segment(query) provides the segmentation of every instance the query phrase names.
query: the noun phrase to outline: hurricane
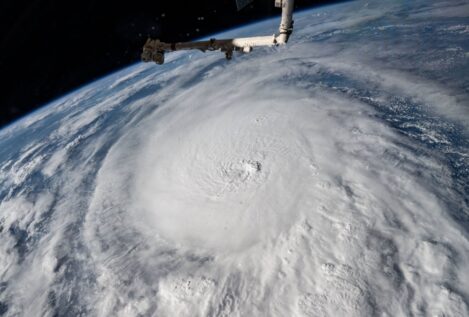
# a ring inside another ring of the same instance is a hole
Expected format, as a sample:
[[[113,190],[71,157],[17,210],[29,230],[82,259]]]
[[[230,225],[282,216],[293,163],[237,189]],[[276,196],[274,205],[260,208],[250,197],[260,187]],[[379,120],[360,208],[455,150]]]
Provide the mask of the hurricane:
[[[465,1],[354,1],[302,11],[295,15],[295,32],[286,46],[258,49],[227,61],[219,56],[185,52],[168,55],[165,65],[134,64],[59,99],[0,131],[0,316],[469,316],[469,77],[469,4]],[[216,37],[275,31],[278,21],[271,19],[226,32]]]

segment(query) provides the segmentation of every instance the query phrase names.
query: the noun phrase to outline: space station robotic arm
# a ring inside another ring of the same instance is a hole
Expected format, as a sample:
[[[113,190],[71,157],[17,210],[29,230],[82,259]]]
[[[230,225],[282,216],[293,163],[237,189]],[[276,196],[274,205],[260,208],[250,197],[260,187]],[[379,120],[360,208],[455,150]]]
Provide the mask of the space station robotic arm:
[[[149,38],[143,47],[143,51],[141,57],[142,61],[147,62],[153,62],[160,64],[164,64],[164,57],[166,52],[184,50],[199,50],[203,52],[210,51],[219,51],[224,52],[227,59],[231,59],[234,51],[237,51],[246,53],[251,52],[254,47],[265,46],[273,46],[287,43],[290,36],[293,30],[293,18],[294,0],[275,0],[275,6],[282,8],[282,15],[279,29],[279,33],[271,36],[267,36],[227,39],[211,39],[207,41],[202,41],[175,43],[166,43],[159,40]],[[237,0],[238,9],[242,8],[254,0]]]

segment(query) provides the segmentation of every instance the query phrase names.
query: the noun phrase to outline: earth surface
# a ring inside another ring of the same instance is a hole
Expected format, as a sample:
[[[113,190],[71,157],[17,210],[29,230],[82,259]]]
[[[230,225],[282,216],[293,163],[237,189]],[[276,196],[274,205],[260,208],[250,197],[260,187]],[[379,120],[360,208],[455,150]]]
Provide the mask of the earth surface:
[[[356,1],[295,13],[295,31],[287,47],[257,48],[250,54],[237,56],[228,62],[218,53],[185,52],[169,54],[165,65],[136,64],[73,92],[0,131],[0,315],[15,316],[469,316],[469,3],[465,1]],[[276,18],[218,35],[222,37],[274,34],[279,24]]]

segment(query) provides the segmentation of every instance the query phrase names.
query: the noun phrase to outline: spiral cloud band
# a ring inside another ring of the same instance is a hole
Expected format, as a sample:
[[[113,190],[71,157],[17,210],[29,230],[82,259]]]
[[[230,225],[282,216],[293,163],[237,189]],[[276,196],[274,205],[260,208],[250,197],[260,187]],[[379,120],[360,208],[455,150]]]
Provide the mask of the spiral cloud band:
[[[467,242],[437,197],[445,195],[442,185],[452,183],[447,170],[437,161],[388,127],[371,108],[338,94],[316,89],[308,91],[292,86],[266,85],[252,65],[236,66],[234,72],[246,74],[248,78],[230,79],[230,73],[218,74],[191,89],[155,112],[130,133],[121,138],[109,152],[97,177],[97,185],[90,211],[102,220],[91,219],[86,227],[91,228],[98,224],[89,241],[102,240],[112,249],[113,239],[131,225],[146,236],[145,240],[156,259],[160,244],[209,259],[206,264],[191,264],[187,272],[167,277],[158,291],[159,309],[163,314],[189,314],[196,307],[203,314],[212,309],[209,302],[199,306],[202,299],[220,298],[221,310],[240,309],[239,315],[248,314],[251,308],[260,305],[257,315],[265,311],[278,311],[288,316],[291,301],[296,302],[300,311],[307,313],[372,315],[379,304],[396,302],[406,306],[402,301],[415,293],[428,301],[436,296],[449,305],[466,309],[463,299],[438,284],[443,280],[457,278],[462,285],[466,271],[457,269],[452,251],[467,262]],[[226,79],[231,85],[230,91],[219,93],[211,91],[217,81]],[[280,78],[288,72],[302,72],[300,64],[274,74]],[[144,256],[137,253],[135,265],[140,265]],[[115,210],[123,210],[115,221]],[[417,290],[429,289],[428,295]],[[278,80],[270,74],[268,80]]]

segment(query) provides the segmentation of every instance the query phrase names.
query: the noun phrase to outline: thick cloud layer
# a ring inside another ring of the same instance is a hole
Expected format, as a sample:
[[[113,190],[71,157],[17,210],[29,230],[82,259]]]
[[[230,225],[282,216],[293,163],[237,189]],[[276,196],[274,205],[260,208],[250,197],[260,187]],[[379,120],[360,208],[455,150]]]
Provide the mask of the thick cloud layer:
[[[170,54],[166,66],[136,65],[68,96],[0,133],[0,311],[6,315],[191,316],[289,316],[438,315],[465,316],[469,314],[469,234],[467,110],[467,79],[459,70],[467,69],[467,17],[461,14],[468,4],[458,1],[404,4],[377,2],[348,3],[297,14],[295,35],[287,47],[258,50],[227,63],[217,55]],[[276,19],[235,31],[239,34],[268,33],[276,28]],[[431,34],[436,42],[418,40]]]

